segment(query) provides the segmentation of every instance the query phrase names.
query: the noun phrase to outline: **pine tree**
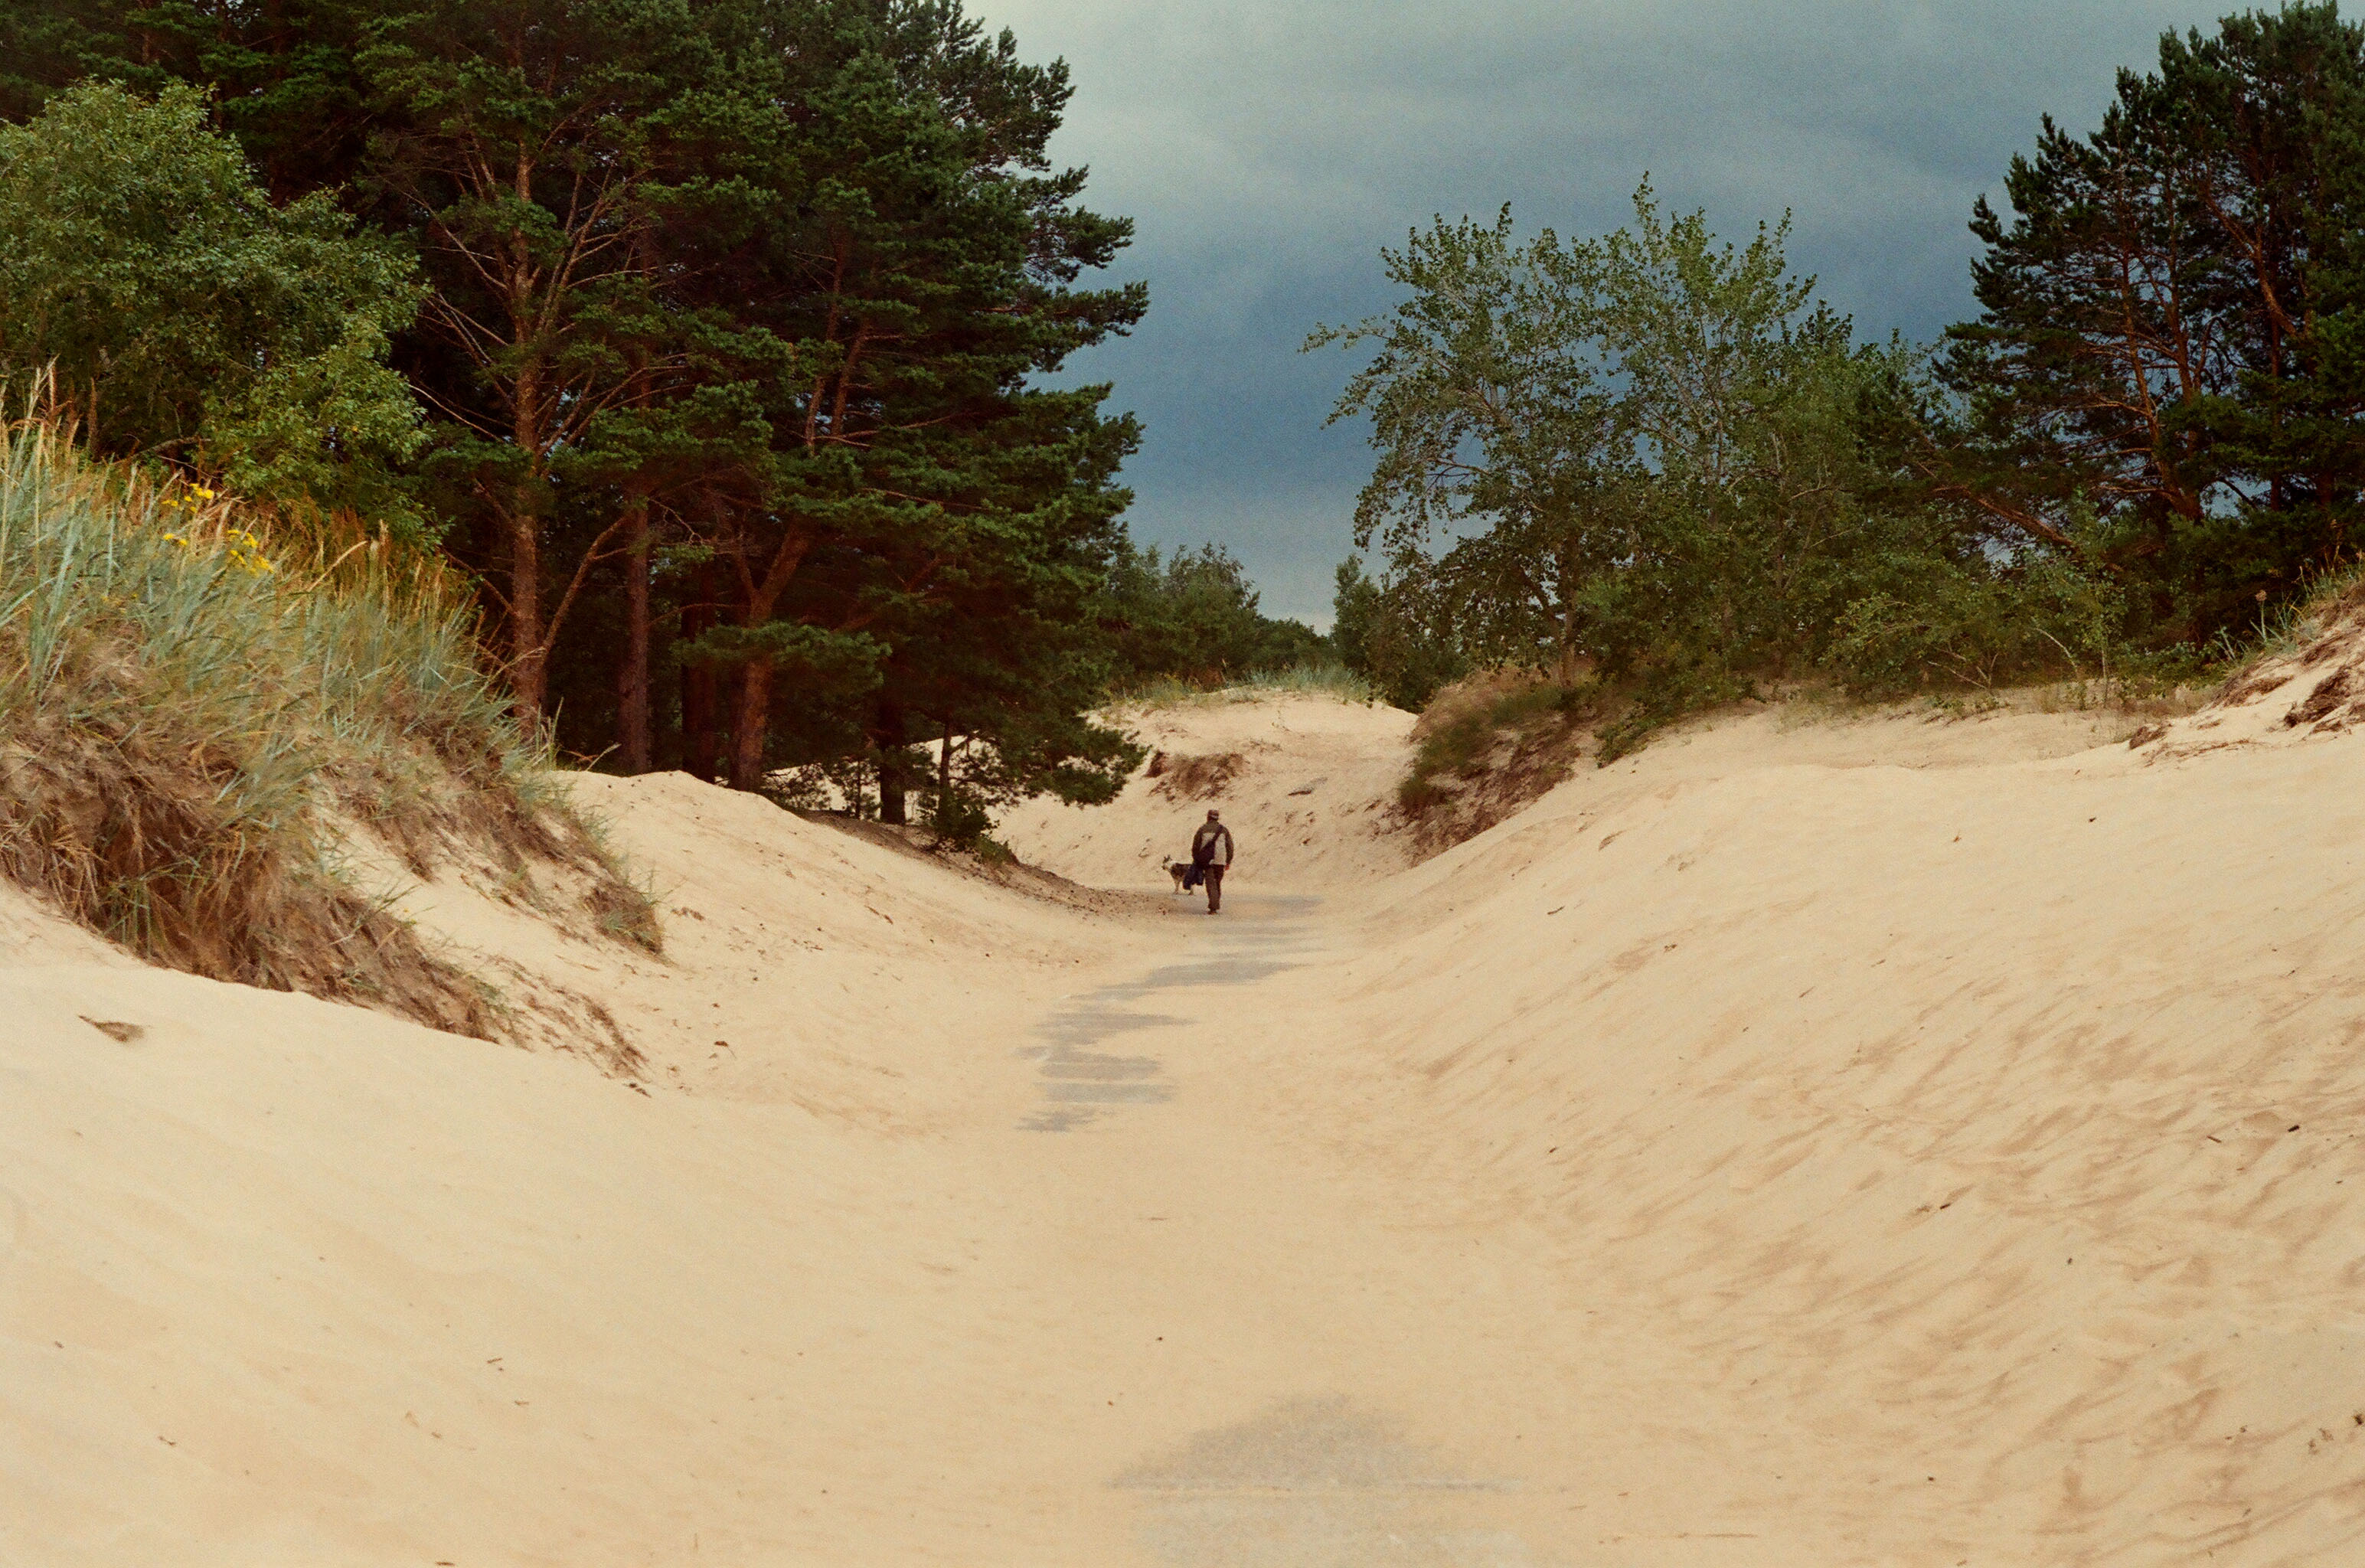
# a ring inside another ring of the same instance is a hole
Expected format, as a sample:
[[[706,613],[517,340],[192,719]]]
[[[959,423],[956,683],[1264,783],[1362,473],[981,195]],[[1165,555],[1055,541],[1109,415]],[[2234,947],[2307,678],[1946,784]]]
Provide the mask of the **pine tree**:
[[[425,315],[439,342],[413,369],[447,423],[432,462],[451,510],[472,518],[501,588],[498,605],[510,680],[521,711],[538,718],[545,705],[549,653],[594,560],[633,513],[611,518],[552,572],[544,558],[572,465],[583,460],[603,420],[648,399],[664,358],[620,351],[616,324],[651,308],[652,230],[659,216],[645,189],[666,178],[664,123],[714,86],[720,62],[686,0],[517,0],[494,7],[474,0],[434,0],[373,24],[358,62],[375,118],[365,166],[368,180],[398,219],[418,234],[433,287]]]
[[[789,3],[751,5],[745,68],[798,72],[796,91],[751,81],[750,96],[779,106],[768,164],[745,175],[764,182],[779,219],[750,236],[735,276],[748,320],[784,345],[768,465],[746,500],[718,514],[711,546],[737,591],[731,622],[705,632],[683,655],[734,667],[730,778],[753,789],[766,769],[781,678],[809,690],[857,680],[871,667],[882,683],[865,732],[884,756],[901,749],[912,702],[887,679],[884,651],[923,636],[1017,655],[1043,627],[1066,623],[1117,537],[1114,521],[1127,498],[1113,476],[1138,437],[1132,420],[1101,414],[1105,386],[1047,392],[1027,380],[1138,319],[1147,300],[1139,285],[1094,291],[1073,286],[1083,269],[1106,265],[1131,229],[1078,207],[1083,172],[1051,173],[1042,150],[1070,94],[1064,66],[1025,66],[1008,32],[990,40],[948,1],[825,13]]]
[[[2346,546],[2365,476],[2356,423],[2365,388],[2355,364],[2365,229],[2365,28],[2339,20],[2336,5],[2308,3],[2226,17],[2214,36],[2166,34],[2154,73],[2124,73],[2100,129],[2080,139],[2046,118],[2034,156],[2015,158],[2006,179],[2011,221],[1980,200],[1971,227],[1987,249],[1973,269],[1980,319],[1950,330],[1949,379],[1969,402],[1968,439],[1928,465],[1944,487],[1971,498],[2027,539],[2095,557],[2137,589],[2156,637],[2199,639],[2250,613],[2253,589],[2294,590],[2308,564],[2332,561]]]

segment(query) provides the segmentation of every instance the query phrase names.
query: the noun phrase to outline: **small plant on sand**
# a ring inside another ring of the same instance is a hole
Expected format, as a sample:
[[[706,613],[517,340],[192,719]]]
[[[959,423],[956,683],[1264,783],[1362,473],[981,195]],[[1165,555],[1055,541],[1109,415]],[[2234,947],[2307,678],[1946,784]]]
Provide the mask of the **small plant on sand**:
[[[957,789],[942,792],[934,799],[927,814],[927,823],[940,841],[959,848],[974,849],[985,842],[992,823],[991,812],[983,803]]]
[[[1379,694],[1370,680],[1338,663],[1302,664],[1277,670],[1253,672],[1235,689],[1255,693],[1272,692],[1328,696],[1343,701],[1368,704],[1379,701]]]

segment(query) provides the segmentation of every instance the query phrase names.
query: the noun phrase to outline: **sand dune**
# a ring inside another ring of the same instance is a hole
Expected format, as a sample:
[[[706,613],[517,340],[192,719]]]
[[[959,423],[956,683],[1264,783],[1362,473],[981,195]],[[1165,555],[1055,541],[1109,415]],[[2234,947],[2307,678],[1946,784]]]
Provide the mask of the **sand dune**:
[[[2326,1563],[2365,1559],[2360,992],[2344,963],[2365,913],[2365,740],[2281,723],[2311,667],[2136,749],[2084,714],[1818,719],[1784,710],[1690,728],[1413,869],[1375,808],[1404,758],[1401,715],[1304,700],[1166,711],[1149,739],[1171,755],[1250,757],[1223,799],[1243,853],[1219,921],[1099,917],[1029,901],[683,779],[584,780],[667,910],[664,961],[557,936],[530,913],[458,886],[406,890],[419,919],[503,972],[604,1006],[642,1058],[622,1077],[577,1054],[484,1046],[359,1012],[140,969],[18,902],[1,904],[0,1562],[37,1563],[1457,1564]],[[1008,825],[1020,847],[1070,876],[1143,887],[1202,809],[1141,781],[1097,814],[1040,808]]]
[[[1411,857],[1408,841],[1385,817],[1410,757],[1411,715],[1384,705],[1347,703],[1318,695],[1282,695],[1246,700],[1209,700],[1115,714],[1154,755],[1115,802],[1081,809],[1038,800],[1010,811],[997,830],[1023,859],[1093,886],[1171,889],[1161,868],[1167,859],[1188,859],[1192,831],[1212,807],[1232,826],[1243,858],[1241,877],[1263,888],[1311,891],[1360,884],[1404,868]],[[1192,761],[1225,763],[1214,786],[1193,783],[1180,765]],[[1162,763],[1174,767],[1157,778],[1147,770]]]

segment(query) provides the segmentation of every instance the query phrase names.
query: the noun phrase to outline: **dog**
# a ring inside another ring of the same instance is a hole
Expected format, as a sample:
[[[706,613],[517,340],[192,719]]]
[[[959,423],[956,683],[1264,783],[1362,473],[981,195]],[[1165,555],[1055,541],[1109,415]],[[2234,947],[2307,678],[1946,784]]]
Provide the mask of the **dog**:
[[[1167,860],[1163,868],[1172,879],[1174,886],[1174,892],[1178,894],[1187,890],[1187,879],[1192,868],[1188,862]]]

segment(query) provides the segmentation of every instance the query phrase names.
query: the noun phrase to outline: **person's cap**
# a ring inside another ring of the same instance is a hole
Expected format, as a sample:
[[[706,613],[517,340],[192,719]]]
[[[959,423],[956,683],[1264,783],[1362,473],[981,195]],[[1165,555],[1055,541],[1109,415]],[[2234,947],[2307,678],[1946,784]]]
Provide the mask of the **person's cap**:
[[[1207,813],[1207,820],[1212,821],[1219,820],[1219,812],[1214,809],[1210,809]]]

